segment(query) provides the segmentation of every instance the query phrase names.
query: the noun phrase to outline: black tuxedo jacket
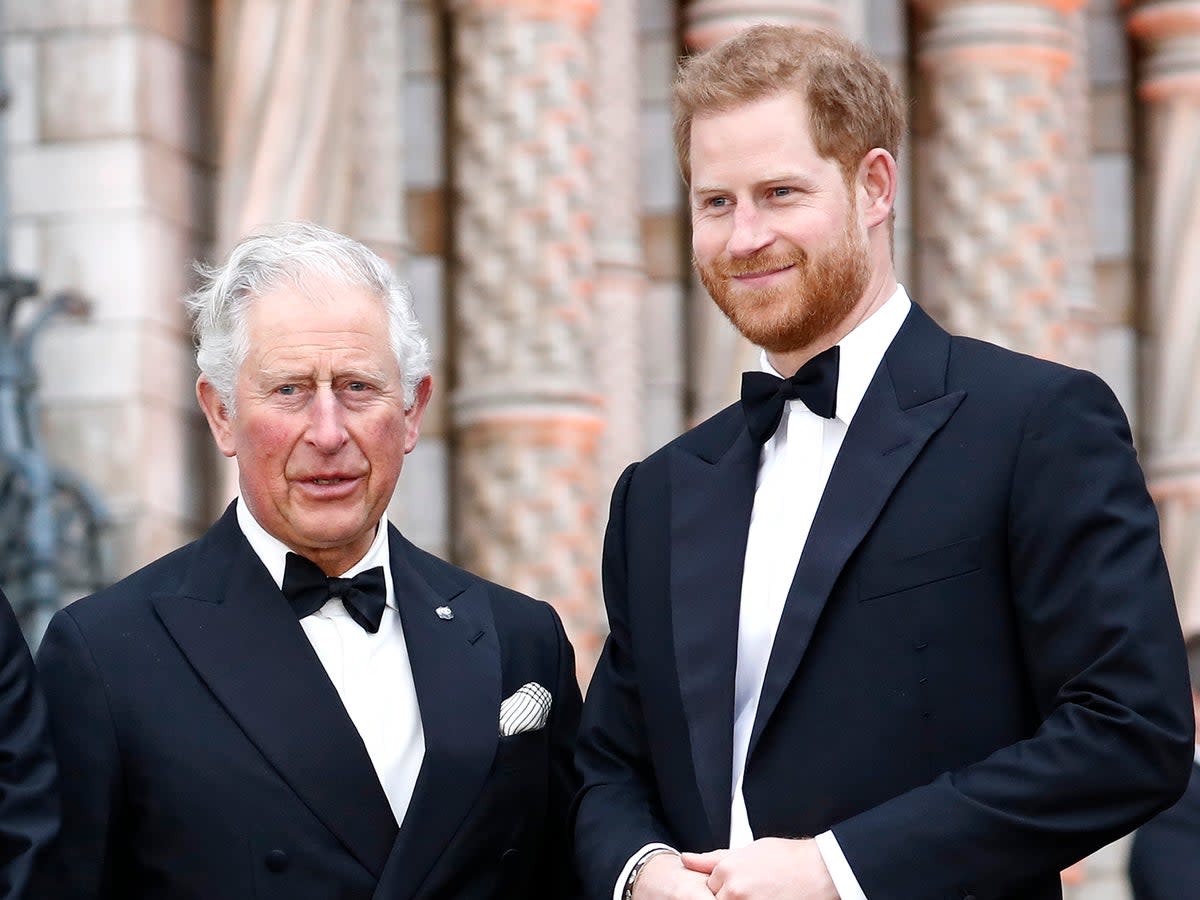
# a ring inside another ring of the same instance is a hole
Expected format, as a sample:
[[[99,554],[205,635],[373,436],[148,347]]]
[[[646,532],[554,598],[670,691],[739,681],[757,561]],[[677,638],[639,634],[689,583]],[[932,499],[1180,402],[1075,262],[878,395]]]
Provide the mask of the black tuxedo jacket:
[[[1129,874],[1135,900],[1200,900],[1200,763],[1192,767],[1190,783],[1180,800],[1138,829],[1132,845],[1129,867]]]
[[[232,898],[295,900],[536,897],[556,900],[570,894],[565,816],[576,783],[570,761],[580,702],[572,651],[553,609],[440,561],[390,531],[391,567],[424,729],[426,754],[403,825],[398,828],[363,744],[299,623],[237,525],[233,507],[202,538],[55,616],[38,653],[61,768],[64,804],[63,833],[35,896],[84,900],[212,900]],[[531,680],[554,695],[550,723],[540,731],[498,738],[500,701]],[[441,605],[453,609],[449,621],[434,614]]]
[[[869,900],[1057,898],[1059,869],[1130,829],[1180,794],[1191,756],[1190,703],[1182,641],[1151,503],[1118,402],[1097,377],[949,334],[914,306],[871,382],[840,449],[796,571],[770,655],[746,763],[744,795],[755,836],[807,837],[831,828]],[[729,838],[734,680],[743,559],[760,455],[735,404],[625,472],[615,490],[605,548],[604,579],[611,634],[588,694],[577,754],[584,780],[575,815],[577,854],[587,889],[597,899],[608,896],[623,864],[640,846],[657,840],[688,851],[725,847]]]
[[[6,597],[0,591],[0,900],[20,900],[26,896],[35,862],[42,857],[57,831],[59,823],[59,800],[57,792],[56,769],[49,738],[45,703],[35,681],[33,662],[17,621]]]

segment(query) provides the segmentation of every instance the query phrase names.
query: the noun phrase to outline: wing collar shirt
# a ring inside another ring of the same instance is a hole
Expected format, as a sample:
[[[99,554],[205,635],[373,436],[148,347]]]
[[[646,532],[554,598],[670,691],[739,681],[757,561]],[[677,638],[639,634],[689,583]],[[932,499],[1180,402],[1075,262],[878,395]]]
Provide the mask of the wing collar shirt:
[[[340,576],[348,578],[378,565],[383,568],[386,586],[386,605],[378,632],[371,634],[350,618],[340,599],[330,599],[320,610],[300,620],[300,624],[341,699],[364,744],[398,825],[403,821],[424,756],[424,738],[410,662],[396,600],[390,565],[387,519],[383,519],[377,528],[374,541],[364,557]],[[239,497],[236,512],[240,528],[278,587],[282,588],[288,548],[260,525]]]
[[[884,355],[912,306],[904,288],[899,286],[888,300],[841,341],[835,418],[827,420],[814,414],[799,400],[787,402],[777,431],[762,448],[746,551],[740,610],[735,689],[730,848],[745,846],[754,840],[743,796],[743,777],[748,747],[772,645],[794,574],[831,470],[850,423]],[[867,900],[831,831],[816,836],[818,849],[843,900]],[[613,900],[618,900],[634,865],[651,850],[671,847],[651,843],[633,855],[618,878]],[[761,371],[778,375],[763,352],[760,363]]]

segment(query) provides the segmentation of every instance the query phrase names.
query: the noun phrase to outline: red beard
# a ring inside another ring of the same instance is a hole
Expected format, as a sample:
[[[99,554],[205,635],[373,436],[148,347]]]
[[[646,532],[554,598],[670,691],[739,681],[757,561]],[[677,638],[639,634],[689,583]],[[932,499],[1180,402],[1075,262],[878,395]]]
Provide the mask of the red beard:
[[[734,260],[724,253],[708,266],[696,265],[701,281],[720,309],[749,341],[773,353],[788,353],[807,347],[837,327],[852,311],[864,295],[870,278],[868,250],[858,238],[856,222],[850,221],[839,242],[815,258],[798,247],[784,254],[763,251],[750,257]],[[735,276],[780,269],[792,265],[797,275],[785,285],[756,288],[743,286],[734,281]]]

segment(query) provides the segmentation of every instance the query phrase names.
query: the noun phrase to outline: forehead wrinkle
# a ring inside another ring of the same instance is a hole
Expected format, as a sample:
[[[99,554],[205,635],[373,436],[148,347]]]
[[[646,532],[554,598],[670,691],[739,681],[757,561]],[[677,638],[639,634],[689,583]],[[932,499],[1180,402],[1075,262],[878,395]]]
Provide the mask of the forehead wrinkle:
[[[390,358],[383,365],[375,358],[378,354],[365,347],[320,347],[309,348],[304,345],[289,345],[265,350],[254,367],[265,376],[278,376],[307,377],[312,374],[327,371],[336,374],[356,374],[369,375],[376,378],[385,378],[392,367],[386,364]]]

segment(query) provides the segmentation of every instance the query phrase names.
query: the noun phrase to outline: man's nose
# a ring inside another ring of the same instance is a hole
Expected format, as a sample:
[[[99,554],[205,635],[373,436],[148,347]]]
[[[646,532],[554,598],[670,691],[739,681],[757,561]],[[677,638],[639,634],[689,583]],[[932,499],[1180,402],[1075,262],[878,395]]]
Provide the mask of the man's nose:
[[[346,442],[348,435],[345,425],[345,412],[331,387],[322,386],[317,389],[310,408],[311,414],[308,432],[310,441],[318,448],[326,452],[335,452]]]
[[[736,257],[748,257],[767,247],[774,240],[774,233],[766,216],[752,204],[742,203],[735,208],[733,215],[733,228],[728,242],[727,249],[730,255]]]

